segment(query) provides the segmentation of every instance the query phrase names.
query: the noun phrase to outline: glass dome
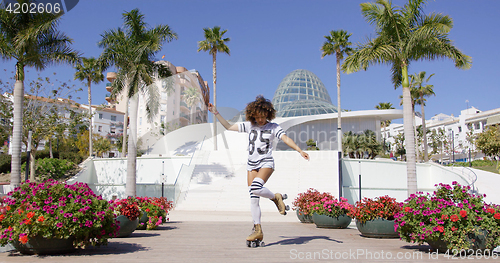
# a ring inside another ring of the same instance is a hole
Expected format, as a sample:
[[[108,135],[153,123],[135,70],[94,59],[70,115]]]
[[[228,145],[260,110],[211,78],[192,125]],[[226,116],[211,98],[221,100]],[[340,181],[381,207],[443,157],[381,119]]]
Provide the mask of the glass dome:
[[[334,113],[338,112],[338,108],[330,103],[321,101],[307,100],[298,100],[289,104],[283,108],[277,113],[277,117],[290,117],[312,115]]]
[[[278,113],[285,107],[295,101],[301,100],[320,101],[331,104],[331,99],[322,81],[313,73],[307,70],[299,69],[291,72],[281,81],[274,95],[272,102]]]

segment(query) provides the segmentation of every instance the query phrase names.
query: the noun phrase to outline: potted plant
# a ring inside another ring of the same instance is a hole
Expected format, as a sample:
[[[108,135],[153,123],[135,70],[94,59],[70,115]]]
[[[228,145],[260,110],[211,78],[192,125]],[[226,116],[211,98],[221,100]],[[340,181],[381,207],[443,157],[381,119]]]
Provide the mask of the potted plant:
[[[454,181],[451,186],[447,184],[439,184],[437,190],[432,194],[419,192],[410,196],[404,203],[400,212],[395,217],[396,227],[402,239],[409,242],[422,244],[426,242],[435,249],[443,252],[449,249],[455,254],[465,251],[481,249],[493,249],[500,245],[500,207],[492,204],[486,204],[483,200],[483,196],[470,193],[470,187],[462,186]]]
[[[172,208],[173,202],[168,200],[164,197],[156,198],[158,197],[137,197],[138,204],[143,212],[143,214],[140,219],[137,229],[145,229],[150,230],[155,229],[161,224],[168,221],[167,214],[168,216],[168,211]]]
[[[379,238],[395,238],[399,237],[398,233],[395,231],[394,224],[395,224],[394,219],[395,214],[401,210],[401,204],[397,202],[395,198],[392,198],[386,195],[387,196],[376,197],[375,199],[367,198],[366,197],[356,203],[352,210],[348,213],[352,218],[356,219],[356,226],[363,236]]]
[[[320,199],[326,198],[333,199],[333,196],[329,193],[325,192],[321,194],[317,189],[309,188],[306,192],[298,194],[293,203],[294,208],[293,208],[296,212],[298,219],[303,223],[313,223],[312,216],[313,213],[311,203],[314,202],[318,202],[322,200]]]
[[[340,197],[340,201],[334,198],[326,197],[317,202],[311,202],[312,209],[313,213],[312,217],[314,222],[318,228],[346,228],[350,223],[352,219],[347,215],[352,208],[352,205],[348,203],[346,198]]]
[[[0,204],[0,244],[5,245],[10,242],[20,252],[26,254],[54,254],[70,252],[76,248],[88,245],[98,246],[107,244],[108,239],[115,236],[118,229],[112,209],[106,200],[94,194],[87,184],[79,183],[69,185],[51,179],[40,183],[26,181],[2,198]]]
[[[131,235],[136,229],[139,223],[139,218],[141,214],[140,208],[136,199],[136,198],[131,197],[124,199],[119,199],[112,201],[110,201],[114,207],[115,215],[117,215],[116,219],[119,223],[120,229],[119,229],[117,237],[127,237]]]

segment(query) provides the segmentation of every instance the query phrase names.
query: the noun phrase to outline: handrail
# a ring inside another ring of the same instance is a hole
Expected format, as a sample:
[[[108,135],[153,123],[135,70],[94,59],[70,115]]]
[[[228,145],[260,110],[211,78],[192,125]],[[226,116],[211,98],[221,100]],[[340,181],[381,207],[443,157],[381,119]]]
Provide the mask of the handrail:
[[[469,185],[474,193],[477,191],[474,184],[475,184],[477,180],[477,176],[473,170],[468,167],[463,166],[453,163],[451,166],[453,170],[454,167],[461,168],[462,168],[462,175],[468,179],[469,179]]]

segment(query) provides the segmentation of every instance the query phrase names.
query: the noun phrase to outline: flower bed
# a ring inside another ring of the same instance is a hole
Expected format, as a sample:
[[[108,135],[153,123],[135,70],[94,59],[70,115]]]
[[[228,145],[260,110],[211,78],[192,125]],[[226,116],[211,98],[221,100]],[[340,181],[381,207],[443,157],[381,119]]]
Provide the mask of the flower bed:
[[[326,198],[330,199],[334,199],[334,197],[329,193],[321,193],[315,189],[311,188],[310,188],[304,193],[299,193],[299,194],[296,198],[293,203],[294,207],[293,209],[304,215],[312,215],[313,212],[311,203],[314,202],[319,202],[323,199]]]
[[[471,194],[469,193],[470,187],[461,186],[457,182],[453,182],[452,186],[445,184],[435,185],[439,188],[432,194],[424,194],[420,192],[409,197],[404,203],[400,212],[395,216],[397,230],[404,241],[420,244],[426,242],[432,245],[438,242],[444,243],[448,249],[459,252],[470,249],[478,249],[471,240],[475,240],[478,235],[486,236],[485,245],[485,249],[493,249],[500,245],[500,207],[496,205],[484,203],[483,196]]]
[[[326,215],[330,217],[338,217],[343,215],[347,215],[354,207],[346,201],[348,201],[346,198],[340,197],[340,201],[334,198],[335,197],[329,198],[331,197],[326,197],[317,202],[311,202],[312,212],[321,215]]]
[[[169,212],[173,206],[173,202],[168,200],[163,197],[158,198],[154,197],[137,197],[137,199],[142,211],[146,212],[148,217],[147,222],[139,224],[146,224],[146,229],[149,230],[155,229],[161,224],[169,220],[167,217]],[[137,227],[145,227],[141,225]]]
[[[5,245],[14,241],[18,241],[22,244],[26,244],[32,237],[39,236],[49,239],[62,239],[75,238],[74,246],[79,247],[87,245],[99,246],[107,243],[108,239],[115,236],[118,230],[112,208],[107,201],[94,194],[87,184],[79,183],[68,185],[52,180],[48,180],[40,183],[27,181],[9,193],[7,197],[1,198],[0,209],[0,244]]]
[[[349,216],[356,219],[358,222],[362,223],[379,218],[382,218],[388,220],[395,220],[394,215],[401,210],[401,204],[397,202],[395,198],[392,198],[386,195],[386,196],[377,197],[374,199],[364,197],[362,201],[358,201],[351,211],[349,212]]]

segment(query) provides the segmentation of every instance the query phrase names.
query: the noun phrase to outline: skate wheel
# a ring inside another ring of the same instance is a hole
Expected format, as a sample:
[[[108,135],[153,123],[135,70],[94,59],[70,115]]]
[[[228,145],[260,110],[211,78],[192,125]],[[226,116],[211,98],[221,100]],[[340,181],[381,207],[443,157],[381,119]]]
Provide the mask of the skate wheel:
[[[262,247],[266,246],[265,245],[265,242],[260,242],[259,246]]]
[[[289,205],[286,205],[285,210],[287,211],[291,210],[290,209]]]
[[[251,243],[251,247],[253,248],[257,247],[257,243],[254,241],[252,242]]]
[[[284,200],[288,198],[287,194],[283,194],[282,197],[283,201]]]
[[[283,215],[287,215],[287,214],[286,210]]]
[[[246,243],[247,247],[250,247],[251,245],[251,241],[248,241],[247,239]]]

